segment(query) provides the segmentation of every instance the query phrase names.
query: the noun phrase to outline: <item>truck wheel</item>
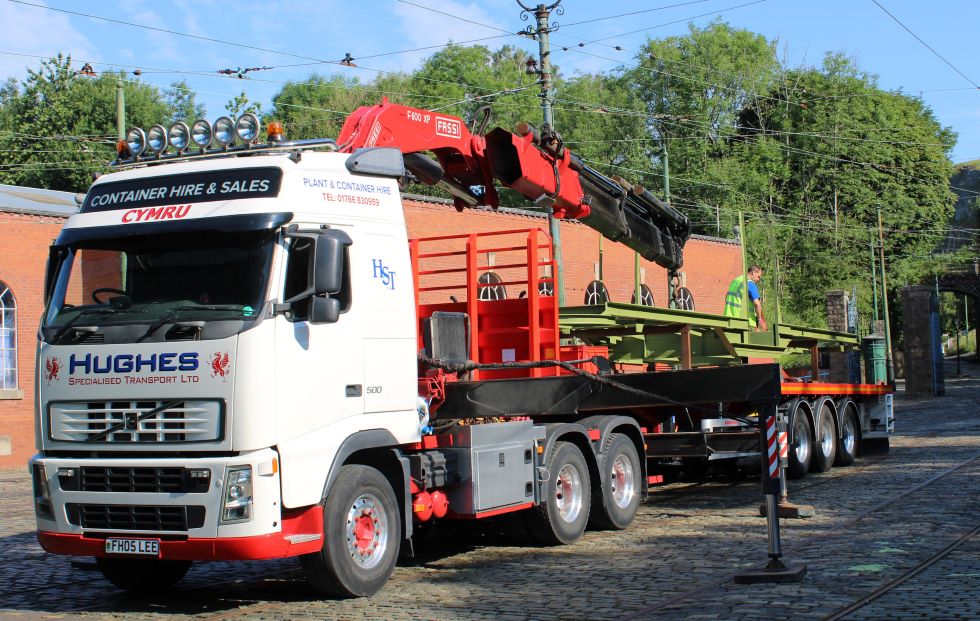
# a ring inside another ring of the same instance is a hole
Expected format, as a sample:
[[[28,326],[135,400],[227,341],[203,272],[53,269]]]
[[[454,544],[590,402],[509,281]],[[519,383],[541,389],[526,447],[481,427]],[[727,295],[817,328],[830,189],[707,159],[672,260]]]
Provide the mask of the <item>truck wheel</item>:
[[[588,467],[583,455],[579,448],[573,444],[559,441],[555,443],[548,460],[549,478],[545,488],[544,504],[528,512],[528,528],[533,539],[538,543],[546,545],[555,545],[572,543],[582,535],[588,522],[591,500],[590,477]]]
[[[809,471],[813,450],[813,434],[809,416],[801,408],[793,418],[793,440],[788,452],[788,458],[787,477],[794,479],[802,479]]]
[[[616,433],[607,435],[605,453],[606,457],[601,475],[601,494],[593,494],[590,518],[590,523],[597,528],[612,530],[623,530],[633,521],[639,507],[642,470],[635,445],[628,436]]]
[[[323,509],[324,529],[324,544],[321,551],[301,556],[301,563],[309,583],[318,591],[326,595],[342,597],[358,597],[372,595],[382,588],[395,568],[401,540],[401,522],[396,497],[387,479],[376,469],[360,465],[347,465],[342,467],[327,496]]]
[[[180,581],[191,567],[193,561],[156,559],[133,559],[110,557],[95,557],[96,565],[106,579],[119,588],[132,592],[139,593],[153,592],[170,587]]]
[[[834,463],[835,466],[849,466],[853,464],[857,456],[859,443],[858,424],[856,416],[849,406],[844,414],[841,432],[841,436],[838,441],[836,455]]]
[[[836,453],[837,436],[834,421],[834,417],[829,407],[825,405],[820,409],[818,418],[819,422],[816,441],[810,468],[812,472],[826,472],[832,468]]]

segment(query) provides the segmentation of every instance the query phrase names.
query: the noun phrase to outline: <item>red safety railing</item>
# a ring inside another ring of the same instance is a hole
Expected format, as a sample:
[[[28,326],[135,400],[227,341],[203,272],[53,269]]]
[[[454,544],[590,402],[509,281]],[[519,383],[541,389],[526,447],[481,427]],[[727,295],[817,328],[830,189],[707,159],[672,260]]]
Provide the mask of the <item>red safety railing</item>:
[[[422,332],[423,321],[435,312],[460,312],[469,315],[469,360],[480,363],[525,362],[555,359],[559,354],[558,299],[540,292],[542,283],[547,283],[549,292],[555,290],[553,275],[555,271],[550,238],[542,229],[497,231],[421,238],[409,241],[415,285],[418,323],[417,332],[419,348],[423,347]],[[553,376],[559,374],[556,367],[473,371],[470,379],[486,379]],[[500,281],[480,282],[481,276],[489,272],[496,274]],[[494,292],[480,296],[481,290]],[[514,298],[515,289],[521,289]]]

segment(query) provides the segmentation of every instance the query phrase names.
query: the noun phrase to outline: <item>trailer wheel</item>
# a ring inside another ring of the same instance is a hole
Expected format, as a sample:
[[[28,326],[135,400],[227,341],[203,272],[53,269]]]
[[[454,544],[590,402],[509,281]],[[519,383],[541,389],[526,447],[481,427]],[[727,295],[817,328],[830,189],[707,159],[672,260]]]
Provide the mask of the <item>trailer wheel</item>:
[[[318,591],[330,596],[357,597],[372,595],[382,588],[394,570],[397,560],[401,538],[401,524],[396,497],[387,479],[376,469],[360,465],[347,465],[342,467],[327,496],[323,510],[324,528],[324,544],[321,551],[301,556],[301,563],[309,583]]]
[[[793,479],[803,478],[809,470],[813,451],[813,433],[809,415],[800,408],[793,418],[793,442],[789,448],[787,476]]]
[[[837,437],[833,413],[825,402],[819,409],[815,448],[810,468],[812,472],[826,472],[832,468],[836,454]]]
[[[587,463],[580,449],[572,443],[559,441],[555,443],[548,460],[549,478],[546,486],[544,503],[528,513],[528,528],[533,539],[538,543],[546,545],[570,544],[582,535],[588,522],[591,502],[590,476]]]
[[[843,418],[840,437],[838,442],[834,464],[836,466],[849,466],[853,464],[858,454],[859,444],[859,435],[857,418],[850,406],[846,408]]]
[[[621,530],[626,528],[633,520],[639,507],[642,471],[636,447],[627,435],[612,433],[607,436],[605,448],[603,452],[606,457],[601,475],[601,493],[593,494],[590,523],[597,528],[612,530]]]
[[[161,589],[169,588],[181,580],[191,567],[193,561],[156,559],[133,559],[110,557],[96,557],[96,565],[106,579],[119,588],[136,593],[154,592]]]

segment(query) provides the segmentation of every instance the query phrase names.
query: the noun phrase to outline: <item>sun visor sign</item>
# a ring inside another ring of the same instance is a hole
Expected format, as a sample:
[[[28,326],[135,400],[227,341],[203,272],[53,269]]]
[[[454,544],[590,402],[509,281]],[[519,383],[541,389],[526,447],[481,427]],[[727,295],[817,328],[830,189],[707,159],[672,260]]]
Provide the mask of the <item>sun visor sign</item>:
[[[89,191],[79,213],[88,213],[119,210],[131,210],[171,205],[233,200],[238,199],[275,197],[279,193],[283,171],[277,167],[255,167],[145,178],[96,185]]]

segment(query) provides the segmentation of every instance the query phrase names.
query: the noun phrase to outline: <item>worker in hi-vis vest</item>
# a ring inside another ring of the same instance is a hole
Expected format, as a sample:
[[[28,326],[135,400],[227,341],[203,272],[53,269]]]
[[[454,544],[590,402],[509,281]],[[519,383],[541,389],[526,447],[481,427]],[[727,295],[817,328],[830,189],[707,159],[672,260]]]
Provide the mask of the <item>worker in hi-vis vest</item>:
[[[747,270],[749,310],[747,317],[752,327],[759,331],[767,331],[768,327],[765,318],[759,291],[757,284],[761,279],[763,271],[759,265],[753,265]],[[740,275],[731,282],[726,298],[724,315],[731,317],[742,317],[742,309],[744,277]]]

